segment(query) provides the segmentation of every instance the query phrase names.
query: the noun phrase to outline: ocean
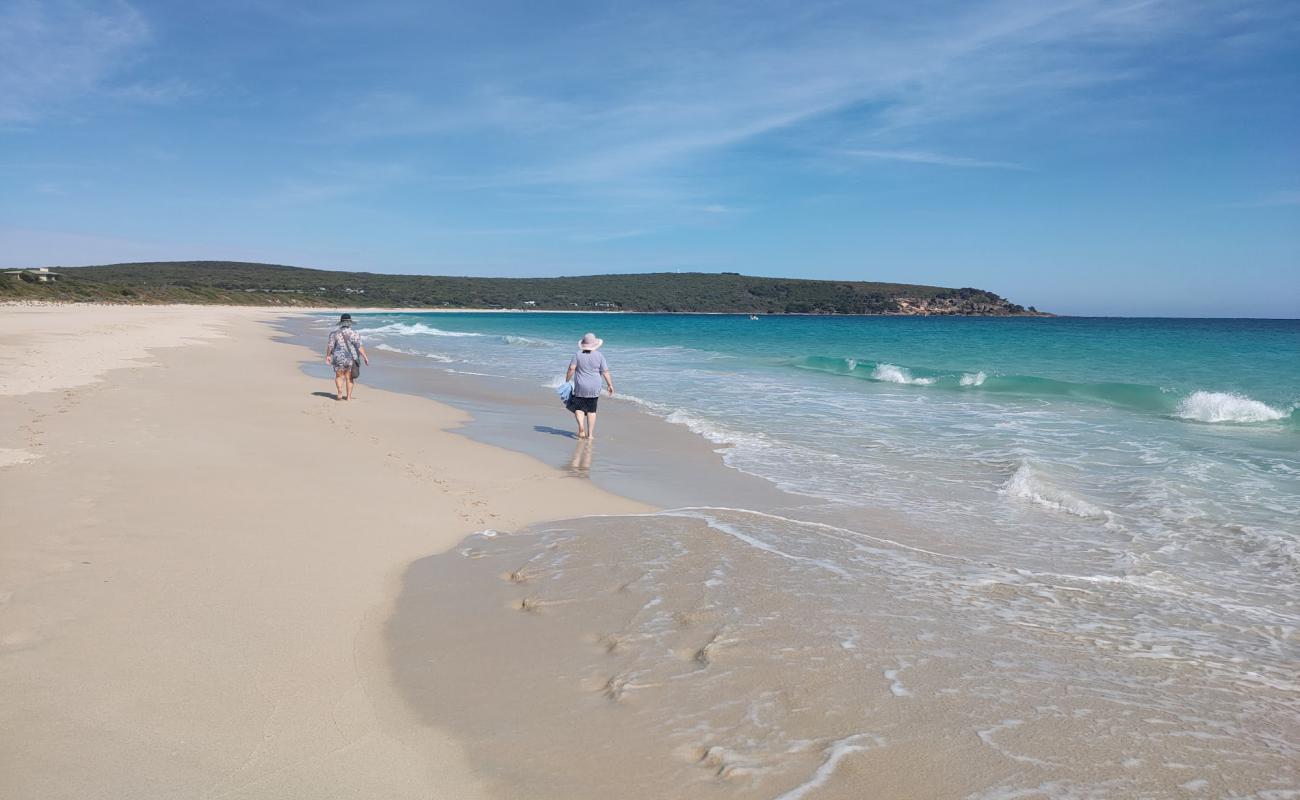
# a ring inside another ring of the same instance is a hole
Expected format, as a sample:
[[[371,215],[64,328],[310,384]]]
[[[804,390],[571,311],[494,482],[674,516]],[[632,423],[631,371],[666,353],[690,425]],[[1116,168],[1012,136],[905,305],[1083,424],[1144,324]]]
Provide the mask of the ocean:
[[[613,401],[706,439],[726,466],[771,485],[772,503],[690,505],[639,518],[593,518],[527,532],[487,532],[429,566],[441,581],[481,579],[495,591],[527,593],[526,608],[563,604],[570,634],[606,644],[557,658],[555,670],[574,675],[572,690],[619,704],[653,694],[656,713],[634,712],[648,741],[663,742],[662,762],[643,777],[669,798],[722,782],[732,797],[861,796],[872,759],[912,759],[920,776],[908,791],[975,797],[1299,796],[1300,606],[1300,320],[836,317],[499,313],[361,313],[356,323],[373,355],[442,376],[462,374],[541,396],[553,391],[582,333],[601,335],[619,394]],[[927,760],[934,749],[970,769],[942,777]],[[575,700],[575,726],[603,731]],[[502,570],[529,580],[497,581]]]

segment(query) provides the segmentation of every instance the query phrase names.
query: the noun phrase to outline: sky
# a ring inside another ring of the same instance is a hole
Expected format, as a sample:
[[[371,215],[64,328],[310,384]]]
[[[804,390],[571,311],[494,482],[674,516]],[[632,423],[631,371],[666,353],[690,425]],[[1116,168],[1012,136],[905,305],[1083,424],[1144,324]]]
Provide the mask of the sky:
[[[240,260],[397,273],[528,276],[681,270],[979,287],[1043,309],[1069,314],[1300,317],[1300,4],[1290,0],[919,0],[915,2],[372,2],[45,2],[0,0],[0,266],[72,265],[155,260]]]

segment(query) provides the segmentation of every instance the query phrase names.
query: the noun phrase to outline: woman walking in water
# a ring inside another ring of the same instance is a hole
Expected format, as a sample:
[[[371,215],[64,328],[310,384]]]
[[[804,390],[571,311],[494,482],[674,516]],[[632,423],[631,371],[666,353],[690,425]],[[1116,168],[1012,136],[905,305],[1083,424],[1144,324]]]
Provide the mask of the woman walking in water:
[[[603,354],[597,352],[604,342],[593,333],[586,333],[579,342],[580,352],[573,357],[568,368],[565,381],[573,381],[573,389],[567,405],[574,414],[580,439],[594,439],[597,406],[603,380],[608,388],[609,395],[613,397],[614,389],[608,365]]]
[[[330,332],[325,355],[326,363],[332,366],[335,372],[336,400],[351,400],[355,380],[359,374],[359,361],[364,360],[365,365],[369,367],[369,361],[360,336],[352,327],[352,317],[346,313],[341,316],[337,327]]]

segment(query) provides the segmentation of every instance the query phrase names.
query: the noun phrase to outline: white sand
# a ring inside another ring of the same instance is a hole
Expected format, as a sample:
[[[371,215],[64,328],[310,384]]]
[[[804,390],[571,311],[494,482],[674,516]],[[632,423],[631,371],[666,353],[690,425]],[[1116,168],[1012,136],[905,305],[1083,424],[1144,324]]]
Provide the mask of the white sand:
[[[342,404],[312,394],[332,387],[300,373],[298,362],[320,355],[272,340],[266,320],[285,312],[212,307],[0,307],[0,724],[0,796],[17,798],[282,797],[477,797],[491,789],[470,773],[457,742],[418,721],[392,689],[383,635],[402,572],[413,559],[454,545],[468,532],[488,527],[507,529],[568,515],[641,509],[531,459],[445,433],[461,414],[427,400],[361,388],[356,401]]]

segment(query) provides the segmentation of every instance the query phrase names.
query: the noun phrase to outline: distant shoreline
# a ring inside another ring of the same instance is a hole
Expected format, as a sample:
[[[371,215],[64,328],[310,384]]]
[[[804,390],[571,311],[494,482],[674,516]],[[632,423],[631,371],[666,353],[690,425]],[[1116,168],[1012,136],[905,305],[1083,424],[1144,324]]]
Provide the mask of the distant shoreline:
[[[115,302],[103,301],[0,299],[0,308],[62,307],[66,306],[101,307],[202,308],[215,309],[261,309],[297,313],[326,313],[351,311],[358,313],[486,313],[604,315],[639,315],[772,317],[883,318],[911,317],[916,318],[975,318],[998,319],[1023,318],[1074,318],[1069,315],[1041,312],[1034,314],[942,314],[773,312],[715,311],[661,311],[586,309],[547,309],[452,307],[373,307],[353,305],[319,306],[300,306],[280,304],[268,304]],[[1157,319],[1160,317],[1090,317],[1107,318]]]
[[[728,313],[755,315],[1047,316],[1035,307],[1014,302],[986,289],[864,280],[835,280],[755,276],[732,272],[667,272],[524,278],[384,274],[324,270],[272,264],[223,261],[169,261],[10,270],[0,284],[0,299],[88,301],[135,304],[184,303],[300,308],[368,306],[436,310],[530,310],[560,312]]]
[[[705,316],[747,316],[746,312],[592,310],[493,308],[323,306],[311,306],[232,304],[113,302],[95,301],[0,299],[0,308],[62,307],[67,306],[96,307],[201,308],[214,309],[261,309],[283,312],[287,314],[302,313],[317,314],[350,311],[357,313],[430,313],[453,314],[464,313],[573,314]],[[1184,316],[1140,315],[1082,315],[1046,313],[1015,315],[940,314],[920,315],[882,313],[878,314],[828,314],[785,312],[756,314],[761,317],[890,318],[906,317],[919,318],[1030,319],[1111,320],[1220,320],[1292,322],[1300,321],[1300,317]]]

